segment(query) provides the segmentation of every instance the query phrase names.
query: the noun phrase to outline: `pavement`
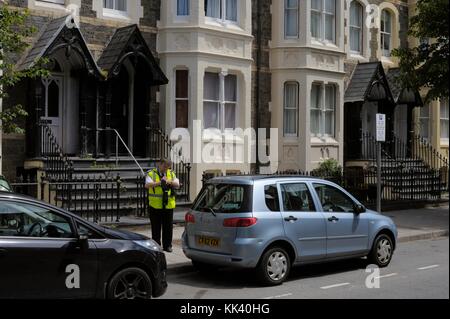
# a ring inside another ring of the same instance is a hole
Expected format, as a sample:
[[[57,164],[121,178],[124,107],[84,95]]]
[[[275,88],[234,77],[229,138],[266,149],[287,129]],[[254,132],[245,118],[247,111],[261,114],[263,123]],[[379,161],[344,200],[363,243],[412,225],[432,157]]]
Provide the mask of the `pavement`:
[[[442,237],[448,237],[449,231],[449,204],[443,206],[404,210],[384,212],[383,214],[392,218],[397,226],[399,235],[398,242],[403,243],[419,240],[434,239]],[[185,257],[181,247],[181,237],[184,230],[184,216],[185,212],[181,209],[175,212],[174,216],[173,253],[166,253],[166,257],[169,273],[178,273],[187,270],[191,270],[191,264],[189,259]],[[147,218],[142,219],[142,225],[138,226],[134,222],[134,226],[127,227],[125,229],[151,237],[151,232],[149,223]]]

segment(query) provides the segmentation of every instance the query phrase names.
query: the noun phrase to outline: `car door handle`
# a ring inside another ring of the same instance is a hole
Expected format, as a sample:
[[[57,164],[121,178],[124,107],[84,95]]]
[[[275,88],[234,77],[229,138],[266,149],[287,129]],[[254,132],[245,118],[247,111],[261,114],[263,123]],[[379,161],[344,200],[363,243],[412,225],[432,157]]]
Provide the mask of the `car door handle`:
[[[283,219],[286,221],[296,221],[299,219],[293,216],[290,216]]]
[[[332,222],[337,221],[339,221],[339,218],[338,218],[334,216],[333,216],[329,218],[328,217],[328,221]]]

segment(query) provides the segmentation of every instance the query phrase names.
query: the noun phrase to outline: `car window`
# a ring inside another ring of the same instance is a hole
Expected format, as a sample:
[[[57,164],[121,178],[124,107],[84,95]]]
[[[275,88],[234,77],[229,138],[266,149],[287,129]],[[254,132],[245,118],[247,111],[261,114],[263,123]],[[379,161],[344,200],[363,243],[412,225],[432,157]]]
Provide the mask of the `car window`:
[[[74,238],[70,221],[71,219],[60,214],[38,206],[23,203],[4,201],[0,202],[0,236],[4,237],[7,236],[53,238]]]
[[[315,212],[316,210],[310,191],[305,183],[292,183],[288,184],[282,184],[281,188],[283,203],[283,207],[284,211],[290,211],[311,212]]]
[[[251,201],[252,203],[252,185],[218,184],[208,184],[201,192],[196,201],[193,207],[194,210],[207,212],[224,213],[230,213],[251,212],[252,208]]]
[[[0,191],[6,191],[11,192],[12,190],[11,186],[10,185],[4,178],[0,176]]]
[[[267,206],[269,210],[276,212],[280,212],[279,202],[279,198],[277,186],[278,185],[274,184],[272,185],[267,185],[264,187],[265,199],[266,206]]]
[[[81,235],[88,236],[89,239],[103,239],[104,237],[95,231],[88,227],[78,222],[76,222],[78,234]]]
[[[321,184],[314,184],[314,188],[316,191],[322,206],[323,212],[354,212],[355,203],[344,193],[340,190],[335,187],[329,185]]]

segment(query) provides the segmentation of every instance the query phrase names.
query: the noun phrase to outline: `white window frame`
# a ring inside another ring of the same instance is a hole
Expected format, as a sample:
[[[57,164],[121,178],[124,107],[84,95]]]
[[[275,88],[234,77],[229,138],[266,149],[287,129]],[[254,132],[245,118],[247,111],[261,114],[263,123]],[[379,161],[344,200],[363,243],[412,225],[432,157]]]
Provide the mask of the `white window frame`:
[[[289,0],[284,0],[284,35],[285,39],[298,39],[299,35],[299,6],[300,8],[299,0],[295,0],[297,4],[296,7],[288,7],[288,4]],[[295,11],[296,13],[296,24],[295,28],[296,32],[296,35],[288,35],[287,33],[288,27],[287,29],[288,13],[290,11]]]
[[[431,132],[430,125],[430,104],[426,104],[421,108],[419,110],[419,133],[423,139],[428,140],[430,139]],[[423,122],[426,121],[427,125],[426,124],[427,136],[423,136],[422,133],[423,132],[422,130]],[[426,109],[428,110],[427,114],[423,114],[422,110],[423,110]]]
[[[387,9],[383,9],[381,12],[380,23],[380,43],[381,53],[383,57],[390,58],[393,44],[393,23],[395,15]],[[384,40],[384,36],[389,36],[389,54],[385,54],[384,43],[383,38]],[[388,14],[390,18],[390,32],[386,32],[386,19],[384,19],[384,14]]]
[[[126,5],[125,11],[116,9],[107,8],[106,9],[104,0],[100,0],[102,1],[103,14],[105,17],[120,18],[129,18],[129,5],[128,1],[125,1],[125,5]],[[118,0],[114,0],[114,7],[116,7],[116,1]]]
[[[229,129],[235,129],[233,128],[225,128],[225,108],[226,104],[235,104],[235,127],[239,126],[238,125],[238,115],[239,111],[238,107],[239,103],[238,104],[239,98],[239,77],[235,74],[223,72],[218,73],[216,72],[207,71],[204,73],[213,73],[219,75],[219,100],[210,100],[203,98],[203,110],[205,103],[216,103],[217,107],[218,121],[218,125],[217,129],[223,132]],[[236,101],[229,101],[225,100],[225,77],[229,75],[234,75],[236,78]],[[204,127],[204,129],[215,128],[213,127]],[[203,126],[206,124],[203,118]]]
[[[283,90],[283,133],[284,137],[298,137],[299,129],[299,83],[296,81],[288,81],[284,83]],[[295,133],[287,133],[286,131],[286,127],[285,118],[286,110],[294,110],[295,112],[295,117],[296,121],[295,126]],[[286,100],[287,102],[286,94],[287,90],[286,90],[288,85],[295,85],[296,89],[296,105],[294,106],[287,106]]]
[[[325,0],[320,0],[320,9],[316,9],[310,8],[310,25],[312,22],[312,13],[314,12],[320,16],[319,27],[319,37],[314,37],[310,31],[311,38],[317,41],[327,44],[336,44],[336,40],[337,36],[336,34],[337,30],[336,25],[337,21],[338,5],[338,0],[334,0],[334,9],[335,11],[333,15],[329,12],[325,11]],[[333,39],[331,40],[325,38],[326,22],[326,15],[333,16],[333,23],[332,25],[333,29],[332,31]]]
[[[310,127],[310,131],[311,137],[315,137],[324,139],[329,138],[335,138],[336,134],[336,118],[337,96],[338,88],[337,84],[331,83],[326,84],[322,82],[313,82],[311,86],[311,94],[312,96],[313,87],[315,86],[319,87],[321,98],[318,107],[311,105],[311,97],[310,100],[310,118],[313,111],[317,112],[319,117],[318,121],[319,127],[318,133],[312,131],[311,124]],[[333,87],[334,93],[334,104],[331,108],[326,105],[326,89],[329,87]],[[332,123],[331,134],[326,133],[326,113],[332,113]]]
[[[61,5],[65,5],[66,0],[36,0],[36,2],[41,2],[55,4]]]
[[[180,15],[178,11],[178,2],[181,0],[175,0],[175,7],[176,13],[176,17],[181,18],[185,18],[190,16],[190,12],[191,8],[190,10],[191,1],[189,0],[184,0],[188,2],[188,10],[187,14],[182,14]]]
[[[364,22],[364,5],[360,2],[358,0],[354,0],[350,2],[349,15],[349,49],[350,53],[356,55],[361,55],[362,57],[364,50],[364,28],[363,30]],[[354,4],[358,6],[362,10],[357,14],[360,14],[360,19],[361,25],[357,26],[358,25],[352,25],[351,22],[351,8]],[[352,29],[356,29],[359,30],[359,39],[360,47],[358,51],[353,50],[351,47],[352,40],[351,42]]]
[[[238,25],[240,20],[240,9],[239,11],[240,0],[235,0],[237,1],[236,8],[236,21],[226,19],[226,0],[219,0],[221,9],[220,17],[211,17],[206,15],[206,11],[204,12],[206,21],[209,22],[217,22],[221,24],[223,24]],[[248,0],[243,0],[246,1]]]
[[[448,145],[449,143],[449,137],[442,137],[442,136],[443,128],[442,130],[443,124],[442,126],[443,121],[447,122],[447,126],[448,128],[450,124],[449,111],[450,113],[449,106],[449,102],[448,98],[446,99],[442,99],[440,102],[440,107],[439,111],[440,119],[440,137],[441,143]],[[442,117],[442,109],[443,107],[447,107],[447,117]],[[449,135],[449,133],[447,130],[447,135]]]

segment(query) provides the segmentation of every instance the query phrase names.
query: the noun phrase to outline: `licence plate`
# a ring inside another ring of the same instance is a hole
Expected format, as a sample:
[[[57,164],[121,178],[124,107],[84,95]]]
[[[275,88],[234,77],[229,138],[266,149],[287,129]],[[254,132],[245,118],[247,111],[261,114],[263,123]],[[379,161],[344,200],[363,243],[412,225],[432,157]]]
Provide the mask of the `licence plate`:
[[[219,239],[215,238],[200,236],[198,237],[197,238],[197,244],[200,245],[214,247],[218,247],[219,245]]]

